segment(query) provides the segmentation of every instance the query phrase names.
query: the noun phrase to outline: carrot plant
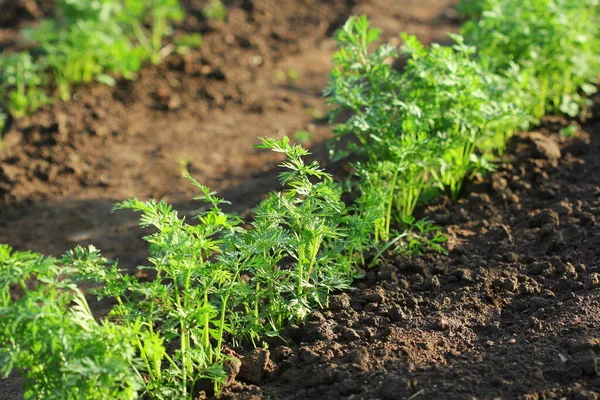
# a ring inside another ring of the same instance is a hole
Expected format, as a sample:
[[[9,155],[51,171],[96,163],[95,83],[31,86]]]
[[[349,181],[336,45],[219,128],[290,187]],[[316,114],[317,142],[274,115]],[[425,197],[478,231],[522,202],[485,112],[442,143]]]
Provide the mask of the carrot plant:
[[[379,39],[380,31],[370,27],[367,17],[353,17],[334,35],[340,47],[334,58],[335,66],[324,94],[333,106],[332,119],[338,122],[335,130],[337,142],[346,146],[334,145],[334,154],[339,158],[353,153],[362,159],[355,166],[356,186],[363,195],[378,198],[379,219],[374,222],[375,240],[389,242],[392,226],[406,225],[418,204],[425,204],[443,192],[455,201],[459,197],[464,180],[478,173],[493,168],[492,160],[505,149],[507,140],[517,131],[536,121],[547,111],[561,111],[570,115],[576,115],[584,95],[593,93],[600,64],[597,54],[600,49],[598,1],[544,0],[525,2],[510,0],[488,0],[480,3],[466,0],[460,4],[460,11],[476,19],[465,24],[461,35],[450,35],[453,42],[450,46],[433,45],[426,49],[415,37],[403,34],[402,55],[409,58],[402,70],[393,67],[393,60],[401,54],[387,43],[371,49]],[[341,141],[346,135],[351,139]]]
[[[6,128],[6,122],[8,118],[7,114],[3,113],[1,107],[0,109],[0,150],[2,147],[2,142],[1,144],[2,136]]]
[[[86,83],[94,80],[113,86],[116,82],[110,74],[119,75],[125,78],[133,78],[141,66],[143,52],[133,46],[128,38],[116,21],[107,16],[106,20],[78,20],[62,27],[59,20],[51,20],[43,21],[37,29],[29,33],[28,37],[39,44],[44,53],[43,61],[48,67],[53,77],[61,99],[67,101],[70,97],[72,85]]]
[[[477,0],[462,0],[458,3],[457,8],[458,14],[464,17],[467,17],[471,19],[475,19],[480,18],[485,9],[485,1]]]
[[[177,21],[182,19],[184,15],[184,11],[178,0],[125,0],[124,5],[124,12],[119,16],[133,31],[138,41],[146,51],[152,63],[158,65],[167,53],[167,48],[163,46],[163,38],[171,34],[171,21]],[[145,24],[150,23],[149,34],[146,33]]]
[[[213,19],[220,22],[226,22],[228,15],[227,9],[221,0],[211,0],[202,10],[203,15],[207,18]]]
[[[369,240],[369,235],[360,229],[353,229],[361,222],[351,217],[341,199],[341,191],[330,175],[321,170],[316,162],[306,164],[302,157],[309,154],[306,150],[286,139],[262,139],[261,147],[285,154],[286,160],[280,165],[288,170],[280,173],[280,182],[287,188],[283,192],[273,193],[253,210],[255,217],[251,228],[232,242],[233,252],[238,257],[236,263],[252,276],[251,282],[254,288],[249,297],[243,293],[239,302],[244,305],[245,325],[240,326],[240,332],[253,341],[258,338],[257,334],[275,334],[291,321],[301,321],[313,307],[326,305],[331,292],[349,287],[357,272],[352,266],[352,262],[362,243]]]
[[[234,283],[229,272],[212,259],[213,254],[220,251],[221,243],[219,236],[222,231],[236,230],[240,221],[237,216],[225,214],[218,208],[221,201],[205,187],[198,185],[202,193],[198,198],[208,203],[209,209],[198,214],[200,223],[196,225],[186,224],[168,204],[162,202],[131,200],[118,204],[115,209],[131,209],[142,213],[141,222],[142,227],[153,226],[157,232],[145,238],[150,245],[150,258],[151,268],[156,274],[156,278],[150,282],[142,282],[129,275],[124,275],[114,266],[108,270],[100,263],[79,265],[80,277],[104,284],[96,293],[102,296],[115,297],[118,303],[109,315],[110,319],[138,334],[138,352],[144,364],[143,373],[146,377],[145,392],[153,398],[191,398],[196,384],[200,379],[212,379],[218,386],[226,377],[222,367],[225,357],[221,350],[223,336],[227,328],[224,316],[227,309],[227,296]]]
[[[336,148],[333,154],[337,159],[354,153],[365,158],[367,162],[355,164],[356,174],[362,183],[361,189],[377,206],[380,217],[376,220],[374,229],[376,241],[389,239],[390,227],[399,206],[401,213],[410,214],[422,187],[428,183],[428,177],[418,165],[430,161],[418,147],[405,143],[403,147],[398,140],[418,142],[424,138],[421,134],[416,137],[401,136],[403,116],[407,111],[402,98],[405,86],[400,73],[392,68],[387,59],[398,56],[397,48],[384,44],[371,53],[368,47],[379,39],[380,30],[370,27],[367,17],[350,17],[343,28],[336,32],[335,37],[341,47],[333,57],[337,67],[332,71],[325,95],[333,106],[332,119],[350,111],[350,117],[335,128],[337,141],[346,136],[352,137],[345,148]],[[404,196],[403,201],[397,202],[399,192]]]
[[[399,134],[415,135],[422,131],[427,133],[429,146],[436,165],[430,171],[438,187],[448,193],[452,199],[456,200],[461,190],[464,179],[479,167],[487,165],[479,160],[482,157],[493,156],[495,150],[503,149],[506,140],[515,130],[525,127],[529,121],[528,116],[514,105],[500,98],[495,99],[489,85],[495,82],[495,77],[479,65],[474,57],[476,48],[466,45],[461,35],[450,35],[454,42],[453,46],[441,46],[435,43],[428,49],[421,45],[414,36],[402,35],[404,42],[404,53],[410,57],[403,75],[406,82],[406,103],[418,112],[405,115],[404,131]]]

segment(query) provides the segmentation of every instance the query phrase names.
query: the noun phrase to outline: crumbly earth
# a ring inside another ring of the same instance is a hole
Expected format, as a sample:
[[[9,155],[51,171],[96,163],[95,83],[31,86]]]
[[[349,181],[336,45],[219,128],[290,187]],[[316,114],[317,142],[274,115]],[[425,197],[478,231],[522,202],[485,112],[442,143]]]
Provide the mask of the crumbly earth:
[[[600,122],[597,118],[585,126],[575,139],[564,139],[557,133],[564,123],[550,120],[537,132],[520,134],[511,141],[506,157],[492,176],[470,185],[464,197],[452,206],[446,198],[424,210],[424,214],[443,226],[449,238],[449,255],[435,255],[387,257],[349,292],[333,296],[329,308],[313,314],[307,322],[286,332],[288,342],[270,348],[268,362],[253,364],[255,349],[244,363],[263,372],[244,373],[226,393],[225,399],[302,399],[311,398],[334,399],[574,399],[591,400],[600,398],[598,359],[600,351]]]
[[[357,290],[333,296],[329,309],[314,313],[306,323],[286,330],[287,343],[273,342],[267,351],[234,349],[245,357],[236,381],[224,392],[224,398],[423,399],[599,399],[598,356],[600,352],[600,220],[600,123],[598,109],[574,139],[566,139],[557,134],[566,121],[549,120],[536,132],[516,136],[496,173],[467,187],[463,198],[453,205],[444,199],[421,212],[443,226],[449,237],[449,255],[388,257],[354,286]],[[136,82],[121,82],[115,89],[92,84],[78,89],[72,102],[45,107],[33,116],[9,123],[0,157],[0,242],[57,256],[76,245],[92,243],[130,269],[147,256],[135,215],[124,212],[109,214],[112,203],[132,196],[167,199],[186,216],[198,206],[188,200],[196,193],[180,176],[182,164],[200,181],[217,189],[243,213],[276,186],[276,157],[253,149],[257,136],[292,134],[300,129],[314,133],[309,144],[318,159],[326,160],[325,140],[331,132],[322,117],[325,107],[320,96],[331,67],[332,33],[350,14],[368,13],[374,24],[384,29],[385,39],[397,44],[396,32],[403,30],[416,34],[426,43],[445,40],[445,32],[457,30],[458,22],[450,0],[233,0],[226,24],[204,20],[200,10],[205,1],[185,0],[189,14],[176,33],[202,31],[206,46],[185,56],[171,55],[163,66],[145,68]],[[10,0],[0,5],[0,50],[18,48],[16,29],[31,24],[50,11],[49,1]],[[0,400],[22,398],[19,377],[0,381]],[[92,307],[101,314],[106,306],[100,303]]]

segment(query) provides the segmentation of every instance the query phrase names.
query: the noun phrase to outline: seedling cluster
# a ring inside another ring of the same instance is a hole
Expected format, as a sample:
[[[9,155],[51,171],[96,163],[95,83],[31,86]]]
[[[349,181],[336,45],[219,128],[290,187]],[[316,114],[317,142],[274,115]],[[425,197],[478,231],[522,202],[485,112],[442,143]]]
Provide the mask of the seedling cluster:
[[[416,221],[413,210],[444,193],[456,200],[467,177],[493,168],[492,160],[503,151],[509,137],[537,120],[545,111],[574,111],[595,88],[599,34],[597,1],[491,0],[482,2],[464,1],[462,10],[475,18],[466,24],[460,35],[451,35],[452,45],[424,47],[414,36],[402,35],[404,42],[401,52],[388,44],[369,50],[379,37],[379,30],[371,28],[366,17],[353,17],[335,34],[340,46],[326,94],[335,111],[332,118],[348,117],[336,126],[337,139],[348,136],[347,146],[334,145],[333,154],[338,157],[354,154],[360,157],[349,186],[357,198],[350,206],[342,200],[342,187],[315,162],[306,162],[307,151],[286,139],[262,139],[261,147],[284,155],[280,177],[283,191],[271,194],[253,210],[254,219],[246,224],[239,216],[222,211],[224,200],[188,176],[201,194],[196,198],[205,204],[191,225],[165,202],[128,200],[115,207],[141,212],[141,225],[155,228],[146,238],[150,248],[149,265],[138,268],[150,270],[156,278],[147,281],[122,272],[116,264],[104,259],[94,247],[74,249],[59,260],[0,246],[0,369],[5,375],[16,369],[25,377],[26,398],[84,399],[192,398],[210,382],[217,393],[225,384],[232,357],[223,346],[262,345],[265,338],[279,335],[286,324],[302,321],[313,308],[326,306],[331,292],[347,289],[360,273],[356,266],[376,263],[379,255],[391,249],[416,254],[429,247],[443,252],[441,231],[428,221]],[[110,313],[99,321],[93,317],[79,284],[93,285],[92,293],[117,301]],[[536,37],[529,27],[545,24],[543,38],[563,36],[565,25],[573,28],[561,43]],[[35,82],[14,89],[22,95],[35,97]],[[401,55],[409,59],[401,72],[392,65]],[[32,69],[36,64],[24,56],[22,62]],[[145,52],[149,58],[157,48],[151,44]],[[368,250],[376,257],[371,261],[364,258]],[[521,27],[502,31],[504,24]],[[14,70],[26,79],[31,75]]]
[[[29,51],[0,55],[0,122],[7,118],[7,113],[17,118],[33,112],[43,105],[50,103],[55,93],[64,101],[69,99],[74,85],[95,81],[113,86],[117,79],[134,79],[145,61],[157,64],[174,49],[188,50],[202,44],[201,37],[196,34],[177,39],[175,45],[165,45],[165,38],[172,34],[172,23],[183,18],[185,12],[177,0],[55,0],[54,5],[54,14],[52,18],[44,20],[35,28],[24,30],[23,36]]]

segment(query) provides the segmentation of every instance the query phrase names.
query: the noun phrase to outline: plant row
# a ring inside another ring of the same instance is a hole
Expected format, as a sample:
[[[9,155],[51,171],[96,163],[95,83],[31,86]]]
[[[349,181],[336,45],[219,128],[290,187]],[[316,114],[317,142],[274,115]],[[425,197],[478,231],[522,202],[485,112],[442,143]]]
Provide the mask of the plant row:
[[[54,4],[54,16],[41,21],[37,27],[25,30],[22,35],[29,50],[20,52],[0,55],[0,133],[7,115],[2,110],[14,117],[18,118],[35,111],[40,107],[51,102],[55,92],[64,102],[70,98],[73,85],[94,81],[113,86],[117,79],[134,79],[145,62],[160,63],[163,58],[173,51],[184,51],[202,44],[201,34],[185,35],[175,39],[173,43],[165,44],[165,38],[173,34],[172,23],[182,19],[185,13],[178,0],[56,0]],[[220,1],[214,0],[203,9],[208,17],[224,19],[227,12]]]
[[[337,110],[333,118],[349,117],[336,127],[337,138],[349,137],[334,147],[335,156],[358,155],[350,185],[356,200],[349,205],[342,201],[342,187],[315,162],[304,161],[309,152],[287,140],[263,139],[260,146],[285,155],[280,181],[285,190],[271,194],[253,210],[254,218],[248,223],[222,210],[223,200],[188,176],[201,193],[196,199],[205,202],[194,224],[187,223],[165,202],[129,200],[115,206],[141,212],[141,226],[152,226],[155,232],[145,238],[151,248],[148,266],[142,266],[154,279],[138,279],[102,257],[95,248],[77,248],[58,260],[27,252],[13,252],[8,246],[0,247],[0,368],[6,375],[15,368],[25,376],[26,398],[75,399],[191,398],[210,383],[217,392],[225,385],[234,359],[223,346],[262,346],[264,338],[278,336],[286,324],[302,321],[313,308],[326,306],[331,292],[347,289],[360,273],[356,266],[366,265],[365,252],[378,255],[387,249],[417,253],[429,245],[439,250],[443,238],[431,223],[414,220],[414,209],[444,193],[456,199],[467,177],[493,168],[492,159],[503,151],[509,137],[547,112],[580,110],[585,92],[591,92],[598,68],[598,5],[591,1],[542,1],[490,0],[482,2],[463,2],[462,9],[473,17],[449,46],[424,47],[414,37],[403,35],[402,55],[392,46],[382,45],[370,52],[370,47],[379,37],[379,31],[370,27],[366,17],[353,17],[335,34],[340,46],[326,95]],[[94,318],[78,284],[94,285],[93,293],[116,301],[108,316],[100,320]]]
[[[355,163],[354,186],[365,196],[376,196],[383,216],[375,227],[377,241],[388,241],[392,236],[391,227],[409,219],[418,205],[426,204],[444,192],[454,200],[459,196],[465,179],[494,169],[493,160],[504,151],[507,141],[515,132],[526,128],[547,113],[562,112],[575,117],[585,104],[585,95],[593,94],[600,66],[599,2],[595,0],[538,0],[525,2],[514,0],[470,1],[462,2],[460,10],[473,18],[464,25],[460,34],[450,34],[451,44],[447,46],[435,44],[426,49],[414,36],[401,34],[404,44],[399,52],[397,48],[384,44],[371,51],[369,47],[379,40],[380,30],[371,28],[366,17],[352,17],[335,36],[341,47],[335,56],[336,67],[332,73],[325,95],[334,108],[333,120],[345,115],[351,116],[335,128],[337,141],[346,145],[332,148],[334,156],[359,155],[361,162]],[[399,70],[395,66],[403,62],[405,66]]]

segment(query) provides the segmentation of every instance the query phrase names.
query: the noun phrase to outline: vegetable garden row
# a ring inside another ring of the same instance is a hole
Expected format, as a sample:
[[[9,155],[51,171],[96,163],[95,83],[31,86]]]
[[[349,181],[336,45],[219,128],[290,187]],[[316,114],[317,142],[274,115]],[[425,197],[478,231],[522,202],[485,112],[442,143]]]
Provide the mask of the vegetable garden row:
[[[28,50],[0,56],[0,90],[4,99],[2,103],[8,115],[0,110],[0,132],[8,116],[18,118],[35,111],[42,106],[51,102],[55,92],[63,101],[70,100],[72,86],[93,81],[113,86],[117,83],[116,79],[134,79],[145,62],[159,63],[172,52],[184,53],[192,47],[202,46],[202,38],[199,33],[170,38],[172,34],[172,22],[182,19],[184,12],[178,0],[155,0],[149,1],[133,0],[87,1],[79,2],[60,0],[55,3],[56,17],[43,20],[36,28],[26,30],[23,35]],[[226,11],[221,1],[215,0],[202,10],[209,17],[220,19],[226,18]],[[171,42],[164,46],[166,36]]]
[[[562,112],[573,116],[587,109],[585,94],[593,94],[600,64],[599,6],[597,1],[540,1],[489,0],[484,2],[464,1],[460,10],[470,18],[459,35],[452,35],[452,45],[424,47],[414,37],[403,35],[406,65],[400,72],[393,62],[402,59],[396,48],[386,44],[370,50],[380,35],[365,17],[352,17],[335,35],[340,47],[325,95],[334,108],[333,121],[349,118],[335,127],[337,138],[351,137],[332,146],[333,157],[360,156],[346,185],[336,182],[314,162],[305,163],[306,150],[285,140],[263,139],[260,146],[284,154],[280,179],[284,191],[271,194],[253,210],[254,218],[250,223],[221,210],[223,200],[189,176],[205,205],[198,215],[199,224],[188,224],[165,202],[129,200],[115,206],[142,212],[141,224],[157,230],[146,238],[150,246],[149,267],[157,276],[149,282],[122,273],[117,265],[104,260],[95,248],[77,248],[59,260],[2,246],[2,291],[0,315],[5,323],[0,330],[2,369],[6,374],[15,368],[26,377],[26,398],[191,398],[210,384],[217,394],[228,381],[228,372],[236,361],[229,356],[224,346],[261,345],[264,338],[279,335],[286,324],[302,321],[314,308],[327,306],[330,293],[348,288],[361,272],[357,267],[377,264],[378,257],[385,251],[419,253],[429,249],[443,251],[443,234],[428,221],[415,221],[414,210],[443,194],[458,199],[465,179],[494,170],[494,161],[514,133],[535,123],[546,113]],[[97,282],[97,296],[116,298],[117,304],[105,319],[96,321],[77,283]],[[349,205],[342,201],[345,187],[355,200]]]

